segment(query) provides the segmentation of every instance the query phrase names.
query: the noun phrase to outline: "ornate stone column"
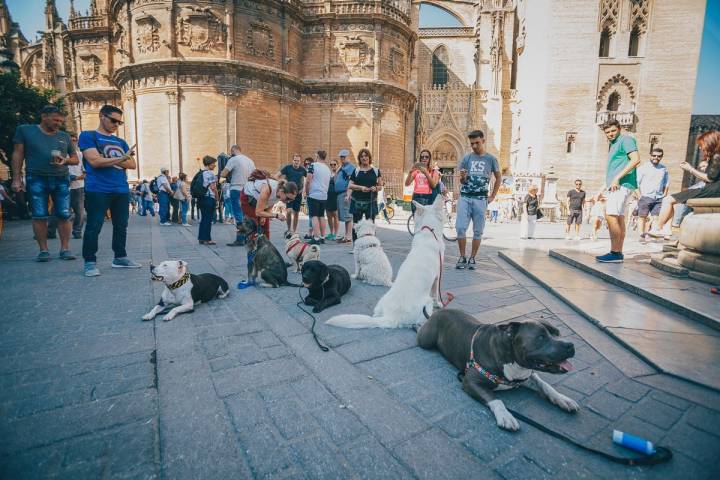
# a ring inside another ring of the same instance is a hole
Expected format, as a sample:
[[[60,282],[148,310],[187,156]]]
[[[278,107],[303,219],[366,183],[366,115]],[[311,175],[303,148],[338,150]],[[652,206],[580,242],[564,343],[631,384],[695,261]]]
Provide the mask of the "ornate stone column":
[[[225,103],[226,118],[225,127],[226,148],[229,149],[232,145],[237,143],[237,92],[231,91],[223,91],[222,93],[224,97]]]
[[[374,165],[380,169],[379,161],[382,160],[377,157],[380,152],[380,145],[381,123],[382,115],[385,108],[381,105],[374,104],[372,108],[371,142],[371,151],[374,157],[376,157],[380,160],[374,160]]]
[[[180,94],[179,90],[172,90],[166,92],[168,100],[168,115],[169,133],[170,169],[170,175],[177,175],[183,168],[180,133],[179,114]]]

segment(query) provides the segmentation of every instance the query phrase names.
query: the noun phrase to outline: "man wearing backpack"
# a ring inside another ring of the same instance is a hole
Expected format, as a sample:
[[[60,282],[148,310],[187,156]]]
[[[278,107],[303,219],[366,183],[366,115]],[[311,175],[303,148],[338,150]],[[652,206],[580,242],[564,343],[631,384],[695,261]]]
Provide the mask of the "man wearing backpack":
[[[159,209],[160,225],[167,226],[171,226],[170,219],[170,201],[172,194],[172,190],[167,175],[169,171],[166,167],[161,168],[161,173],[155,180],[158,192],[157,197],[159,205]]]
[[[105,212],[110,209],[113,228],[112,248],[114,252],[113,268],[138,268],[142,266],[128,259],[126,252],[126,243],[129,212],[129,201],[126,169],[135,169],[134,148],[129,148],[126,142],[114,134],[122,123],[122,109],[107,104],[100,109],[100,124],[95,131],[82,131],[77,145],[82,152],[86,171],[85,188],[85,202],[87,213],[87,221],[83,238],[83,256],[85,261],[84,270],[85,276],[93,277],[101,274],[96,265],[96,253],[98,249],[98,238],[104,222]]]
[[[235,219],[236,227],[240,227],[242,223],[244,216],[242,211],[240,197],[249,176],[256,168],[254,162],[248,157],[242,154],[239,145],[233,145],[230,150],[232,156],[228,161],[222,170],[220,176],[230,181],[230,199],[232,212]],[[236,232],[236,237],[235,241],[228,243],[227,246],[244,246],[246,240],[244,235]]]

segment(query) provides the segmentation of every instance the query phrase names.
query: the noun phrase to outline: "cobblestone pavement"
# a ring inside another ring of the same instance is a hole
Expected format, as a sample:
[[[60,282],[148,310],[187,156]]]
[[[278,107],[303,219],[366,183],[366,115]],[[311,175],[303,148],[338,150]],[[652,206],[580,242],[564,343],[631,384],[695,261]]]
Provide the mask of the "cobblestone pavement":
[[[296,288],[232,290],[228,298],[205,304],[171,322],[139,320],[159,298],[160,286],[151,282],[147,270],[111,270],[109,223],[102,234],[99,265],[104,275],[89,279],[81,276],[82,261],[37,264],[30,226],[28,222],[11,222],[0,244],[0,270],[4,300],[0,327],[0,478],[278,478],[505,478],[718,478],[720,451],[720,395],[657,373],[497,257],[495,248],[484,248],[476,272],[453,270],[455,246],[449,243],[443,287],[458,296],[451,306],[473,313],[483,322],[545,318],[576,346],[575,372],[564,376],[544,375],[561,391],[582,403],[580,414],[566,414],[524,389],[501,394],[506,404],[549,426],[587,444],[619,453],[610,443],[612,428],[634,433],[674,449],[673,462],[652,468],[625,467],[609,463],[523,424],[517,434],[500,431],[486,408],[463,394],[452,368],[439,354],[418,348],[411,330],[348,330],[325,326],[322,322],[338,312],[370,312],[385,288],[355,283],[341,305],[318,315],[317,333],[332,350],[320,352],[309,333],[311,319],[297,308],[298,292]],[[170,258],[187,260],[193,272],[216,272],[234,285],[245,276],[245,249],[225,247],[235,227],[217,224],[212,231],[218,247],[200,247],[195,240],[196,228],[163,227],[133,215],[128,237],[130,257],[145,264]],[[381,230],[379,234],[396,270],[409,247],[409,236],[401,231]],[[322,260],[351,268],[352,258],[345,246],[325,245]],[[274,228],[273,239],[279,245],[280,231]],[[72,248],[79,253],[80,241],[73,239]]]

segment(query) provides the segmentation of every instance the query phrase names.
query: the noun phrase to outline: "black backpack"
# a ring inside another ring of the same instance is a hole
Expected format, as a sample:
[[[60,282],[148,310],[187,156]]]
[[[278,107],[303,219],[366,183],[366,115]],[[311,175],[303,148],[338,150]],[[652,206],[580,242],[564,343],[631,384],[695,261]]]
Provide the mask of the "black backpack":
[[[159,192],[159,188],[157,182],[157,177],[156,177],[152,179],[149,185],[149,186],[151,193],[156,194],[160,193]]]
[[[201,198],[206,196],[208,187],[204,186],[203,170],[199,170],[194,176],[191,182],[190,189],[190,193],[193,198]]]

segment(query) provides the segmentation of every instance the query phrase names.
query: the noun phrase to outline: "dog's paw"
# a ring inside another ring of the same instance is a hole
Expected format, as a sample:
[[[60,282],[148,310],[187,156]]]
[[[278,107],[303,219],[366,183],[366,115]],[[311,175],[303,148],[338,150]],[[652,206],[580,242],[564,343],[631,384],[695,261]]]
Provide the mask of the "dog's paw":
[[[357,279],[358,275],[356,274],[351,274],[351,279]]]
[[[503,413],[496,415],[496,421],[498,426],[503,429],[511,431],[516,431],[520,429],[520,425],[513,415],[506,411]]]
[[[557,405],[558,407],[567,412],[572,413],[579,412],[580,408],[579,404],[574,400],[562,394],[559,393],[551,400],[553,404]]]
[[[312,311],[314,312],[312,313],[319,313],[323,310],[317,306],[315,306]]]
[[[163,321],[165,321],[165,322],[173,320],[175,317],[175,315],[169,314],[163,317]]]
[[[149,321],[154,319],[155,315],[151,313],[149,313],[145,315],[141,318],[145,321]]]

